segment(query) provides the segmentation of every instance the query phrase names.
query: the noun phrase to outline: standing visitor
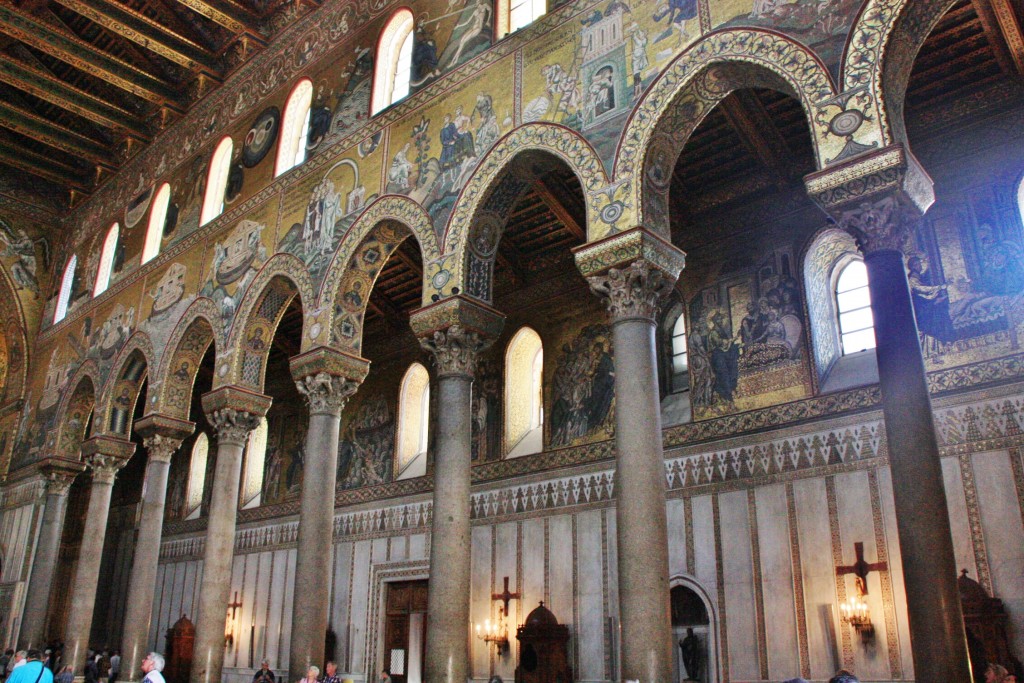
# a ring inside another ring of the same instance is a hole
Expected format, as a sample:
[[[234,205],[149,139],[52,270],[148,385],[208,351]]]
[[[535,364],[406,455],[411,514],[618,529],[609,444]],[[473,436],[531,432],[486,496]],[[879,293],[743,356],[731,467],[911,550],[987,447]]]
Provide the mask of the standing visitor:
[[[145,675],[142,683],[165,683],[165,679],[161,673],[165,665],[165,659],[160,653],[152,652],[142,661],[142,670]]]
[[[32,649],[27,652],[27,658],[22,666],[13,671],[8,679],[8,683],[53,683],[53,674],[42,664],[40,651],[36,649]]]

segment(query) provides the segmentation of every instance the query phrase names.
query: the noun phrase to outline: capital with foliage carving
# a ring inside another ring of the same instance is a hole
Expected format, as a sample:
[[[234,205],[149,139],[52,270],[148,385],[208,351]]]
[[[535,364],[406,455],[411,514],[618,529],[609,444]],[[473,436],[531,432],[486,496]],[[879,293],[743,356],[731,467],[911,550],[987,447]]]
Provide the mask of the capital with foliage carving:
[[[674,246],[644,228],[635,228],[575,249],[577,266],[590,284],[592,290],[604,299],[613,322],[640,319],[653,321],[657,313],[662,297],[670,291],[685,265],[685,254]]]
[[[355,393],[369,370],[369,361],[328,347],[318,347],[291,359],[290,366],[298,391],[306,398],[311,414],[324,414],[339,415],[349,397]]]
[[[107,435],[99,435],[87,439],[82,446],[83,459],[92,472],[93,483],[113,484],[116,473],[128,462],[135,450],[135,444],[128,440],[118,437]]]
[[[135,422],[134,428],[143,438],[143,444],[150,460],[165,463],[169,463],[173,455],[180,446],[181,442],[194,432],[194,423],[154,413],[150,414]]]
[[[62,458],[49,458],[38,463],[38,469],[45,482],[47,495],[53,495],[66,496],[75,478],[87,468],[83,463]]]
[[[223,443],[244,446],[249,435],[259,424],[261,418],[265,416],[272,403],[272,398],[239,386],[224,386],[202,395],[202,405],[209,421],[216,431],[219,443]]]
[[[494,309],[480,302],[461,296],[455,296],[415,311],[410,318],[410,323],[422,346],[433,354],[439,376],[461,376],[473,378],[479,353],[485,349],[499,336],[504,323],[504,316]]]

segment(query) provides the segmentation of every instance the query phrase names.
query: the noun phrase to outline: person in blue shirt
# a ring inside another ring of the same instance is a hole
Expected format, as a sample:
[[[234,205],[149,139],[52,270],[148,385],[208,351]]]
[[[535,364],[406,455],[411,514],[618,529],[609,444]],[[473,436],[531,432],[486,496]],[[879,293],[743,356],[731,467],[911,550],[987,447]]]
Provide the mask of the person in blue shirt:
[[[32,649],[27,652],[26,663],[13,671],[7,679],[7,683],[53,683],[53,672],[46,668],[41,660],[41,652],[37,649]]]

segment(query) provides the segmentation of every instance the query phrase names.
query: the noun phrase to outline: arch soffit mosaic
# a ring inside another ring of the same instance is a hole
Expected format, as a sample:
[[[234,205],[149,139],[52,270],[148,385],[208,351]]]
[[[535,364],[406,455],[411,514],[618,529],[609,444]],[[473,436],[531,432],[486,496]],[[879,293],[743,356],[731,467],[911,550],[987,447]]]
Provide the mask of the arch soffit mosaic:
[[[12,280],[5,266],[0,263],[0,326],[0,335],[5,337],[8,356],[7,377],[0,377],[0,407],[6,402],[24,398],[25,387],[31,353],[29,348],[27,326],[23,309]],[[9,363],[11,350],[15,342],[22,356],[17,374],[12,373]],[[10,397],[5,402],[5,397]]]
[[[194,382],[201,362],[211,342],[217,354],[227,347],[219,310],[210,298],[202,297],[195,300],[182,315],[169,337],[164,353],[159,363],[157,372],[151,374],[150,391],[152,395],[149,413],[153,412],[184,420],[188,419]],[[216,358],[215,367],[219,367],[220,358]]]
[[[54,454],[73,459],[79,459],[81,441],[87,436],[85,432],[88,421],[87,414],[91,411],[95,415],[97,388],[102,386],[99,380],[101,374],[97,363],[90,359],[79,367],[66,385],[73,388],[61,398],[56,414],[57,436]],[[75,415],[81,411],[81,419]],[[96,422],[94,418],[93,425],[95,430]]]
[[[715,104],[737,87],[769,87],[787,92],[799,100],[807,116],[818,168],[852,155],[853,150],[871,149],[879,144],[880,137],[862,112],[852,113],[844,99],[838,96],[832,78],[817,56],[801,43],[772,31],[756,29],[731,29],[710,33],[677,57],[660,75],[633,112],[621,137],[615,164],[616,211],[602,218],[608,232],[642,224],[664,235],[667,226],[652,225],[652,217],[644,215],[644,196],[649,189],[661,190],[671,176],[657,177],[672,170],[664,165],[673,164],[688,136]],[[639,183],[638,176],[642,170],[645,174]]]
[[[280,252],[268,260],[259,271],[241,299],[235,319],[227,338],[226,351],[217,361],[214,387],[236,384],[262,391],[267,359],[273,337],[280,321],[292,300],[297,297],[303,306],[315,299],[314,288],[307,269],[296,256]],[[307,336],[303,328],[303,339]]]
[[[359,282],[362,290],[368,277],[370,286],[394,249],[381,254],[378,263],[359,258],[360,254],[365,255],[369,242],[374,240],[392,243],[397,235],[401,235],[400,243],[409,233],[414,237],[419,248],[424,270],[423,281],[424,304],[429,302],[429,294],[435,292],[431,283],[438,281],[443,261],[430,217],[422,206],[410,198],[399,195],[386,195],[377,199],[367,207],[343,237],[324,279],[315,308],[306,312],[305,332],[302,342],[302,351],[321,345],[331,345],[351,352],[361,347],[361,328],[362,314],[359,315],[359,328],[339,337],[332,332],[343,321],[335,320],[335,306],[347,298],[353,301],[354,286]],[[364,314],[370,291],[368,287],[360,297]],[[385,233],[396,230],[396,226],[402,226],[394,236]],[[348,317],[353,318],[354,309]]]
[[[94,432],[128,437],[131,427],[131,418],[143,384],[151,368],[155,367],[155,354],[151,340],[145,332],[136,331],[120,349],[111,366],[114,370],[108,377],[97,401],[97,427]],[[114,427],[115,420],[119,427]]]
[[[436,270],[430,289],[424,287],[424,304],[429,303],[431,294],[450,295],[454,286],[461,292],[469,291],[469,273],[467,267],[476,220],[511,163],[524,152],[537,151],[550,153],[565,162],[578,178],[585,193],[587,210],[586,228],[588,243],[606,235],[608,230],[595,230],[597,217],[608,211],[606,207],[615,193],[599,157],[591,145],[575,131],[560,125],[549,123],[529,123],[521,126],[510,132],[493,147],[477,167],[461,192],[453,213],[447,224],[443,242],[445,250],[444,266]]]
[[[934,27],[944,14],[955,4],[955,0],[937,0],[933,2],[922,2],[918,0],[868,0],[857,17],[851,30],[842,62],[842,80],[845,93],[855,93],[855,99],[870,98],[875,110],[880,144],[907,143],[903,120],[903,102],[914,61],[921,47]]]

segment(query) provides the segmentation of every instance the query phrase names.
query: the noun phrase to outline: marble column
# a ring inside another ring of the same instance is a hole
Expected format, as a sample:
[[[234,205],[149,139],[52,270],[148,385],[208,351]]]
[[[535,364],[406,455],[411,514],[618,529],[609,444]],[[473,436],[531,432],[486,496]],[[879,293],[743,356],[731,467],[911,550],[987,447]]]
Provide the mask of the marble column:
[[[159,415],[151,414],[134,423],[136,432],[142,436],[148,457],[143,488],[141,510],[129,583],[123,628],[121,678],[127,681],[142,680],[141,664],[147,653],[151,623],[153,601],[164,517],[168,475],[171,460],[183,440],[194,432],[194,423]]]
[[[135,450],[135,444],[121,438],[109,436],[97,436],[86,440],[81,447],[84,459],[92,474],[89,500],[72,591],[67,627],[64,637],[64,661],[74,666],[76,677],[83,673],[93,619],[100,567],[108,519],[112,488],[117,471],[124,466]]]
[[[309,410],[309,421],[305,444],[305,464],[301,497],[289,663],[289,680],[298,680],[305,677],[309,665],[323,666],[325,639],[329,618],[330,578],[333,574],[333,532],[340,422],[341,411],[349,397],[356,391],[369,369],[369,361],[321,346],[292,359],[289,366],[300,393],[305,397]]]
[[[58,458],[48,458],[40,463],[38,468],[46,483],[45,505],[27,592],[31,599],[26,600],[19,637],[19,649],[41,648],[45,643],[45,628],[53,577],[58,556],[69,490],[76,476],[86,469],[82,463]]]
[[[242,387],[224,386],[203,395],[202,400],[204,411],[216,432],[217,452],[207,524],[204,559],[190,681],[194,683],[220,683],[225,651],[225,629],[233,560],[241,472],[247,439],[271,405],[271,398]]]
[[[930,180],[901,147],[890,147],[835,170],[809,176],[806,182],[812,195],[857,241],[865,256],[877,345],[876,352],[907,604],[916,680],[968,683],[972,680],[957,582],[957,573],[938,445],[926,375],[903,253],[910,244],[913,226],[933,200]],[[864,188],[883,190],[864,193]]]
[[[423,346],[433,354],[436,368],[437,413],[434,420],[434,480],[424,681],[428,683],[465,683],[469,674],[468,641],[470,634],[471,534],[470,526],[471,440],[471,390],[478,354],[497,337],[503,324],[503,317],[493,309],[461,297],[453,297],[414,312],[410,321]]]
[[[621,649],[621,679],[658,683],[672,679],[673,665],[666,507],[666,480],[661,425],[655,337],[656,317],[662,295],[672,288],[684,265],[684,253],[646,230],[637,228],[577,250],[577,264],[595,292],[603,298],[610,314],[615,368],[616,518]]]

